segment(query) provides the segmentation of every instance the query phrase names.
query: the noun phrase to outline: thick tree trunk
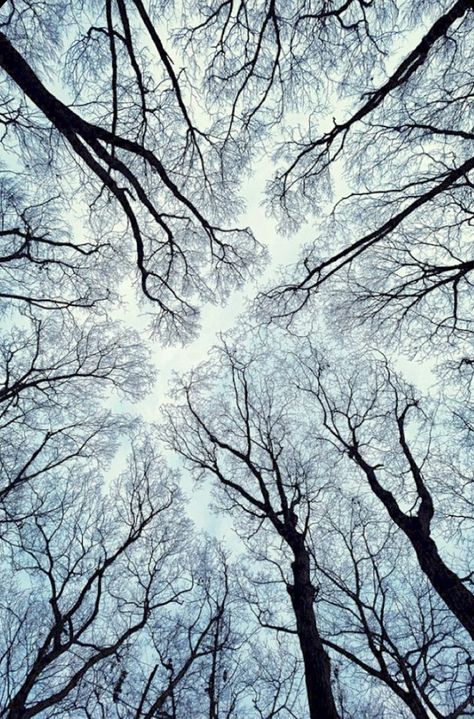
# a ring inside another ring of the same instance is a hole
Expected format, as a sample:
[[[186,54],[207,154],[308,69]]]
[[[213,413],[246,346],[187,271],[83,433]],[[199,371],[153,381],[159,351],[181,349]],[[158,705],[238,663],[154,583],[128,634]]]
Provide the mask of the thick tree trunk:
[[[0,65],[16,84],[36,105],[61,132],[76,116],[69,108],[58,100],[41,82],[28,63],[10,42],[4,33],[0,31]]]
[[[22,719],[25,715],[21,707],[19,708],[16,706],[12,706],[9,711],[8,715],[8,719]]]
[[[420,511],[418,516],[412,517],[405,514],[400,508],[394,496],[380,484],[374,470],[358,453],[354,458],[366,474],[371,489],[384,505],[389,515],[398,527],[403,531],[415,550],[420,567],[427,577],[436,591],[474,640],[474,594],[466,588],[460,577],[447,566],[440,555],[436,544],[430,535],[430,523],[433,512],[432,504],[429,498],[423,500],[426,508],[424,512]]]
[[[407,693],[404,699],[405,704],[407,705],[415,718],[416,719],[430,719],[430,715],[424,707],[422,703],[414,693]]]
[[[438,551],[436,544],[432,538],[418,528],[405,530],[416,553],[420,567],[430,581],[433,587],[459,621],[474,640],[474,595],[465,586],[458,575],[446,566]]]
[[[307,551],[301,541],[301,546],[293,550],[295,559],[292,565],[294,584],[288,587],[296,620],[297,631],[303,658],[309,710],[311,719],[339,719],[339,715],[334,701],[331,684],[330,661],[322,643],[317,627],[314,609],[315,590],[310,580],[310,563]]]

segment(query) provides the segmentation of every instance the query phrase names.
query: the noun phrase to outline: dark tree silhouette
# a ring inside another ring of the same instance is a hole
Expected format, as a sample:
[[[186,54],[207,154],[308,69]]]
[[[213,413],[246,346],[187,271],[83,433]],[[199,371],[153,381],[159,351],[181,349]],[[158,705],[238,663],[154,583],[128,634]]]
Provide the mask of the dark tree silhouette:
[[[342,305],[345,314],[383,326],[392,335],[405,320],[413,327],[413,335],[430,337],[470,333],[472,309],[471,277],[474,265],[469,250],[469,230],[472,219],[472,124],[471,120],[472,78],[469,67],[474,6],[470,0],[460,0],[450,3],[432,3],[424,16],[422,3],[417,3],[422,14],[421,36],[410,37],[411,49],[402,48],[402,59],[390,60],[380,81],[362,86],[355,110],[342,119],[335,118],[325,133],[318,129],[289,146],[290,161],[277,175],[270,189],[270,202],[300,222],[311,207],[318,207],[330,184],[344,174],[347,196],[338,198],[329,222],[321,226],[318,239],[306,252],[290,280],[271,290],[263,300],[268,314],[289,321],[327,282],[337,308]]]
[[[191,4],[183,28],[177,32],[186,49],[203,54],[206,62],[206,80],[213,98],[228,106],[228,137],[232,137],[232,129],[237,128],[244,137],[252,140],[268,128],[286,126],[286,114],[296,109],[314,107],[315,99],[321,108],[327,109],[327,90],[331,80],[336,77],[341,86],[353,81],[358,71],[362,75],[379,64],[395,28],[397,6],[395,2],[375,3],[358,0],[336,3],[314,0],[241,2],[237,5],[221,0],[204,3],[198,0]]]
[[[334,493],[331,504],[327,503],[313,555],[320,588],[322,607],[327,604],[327,646],[340,655],[340,671],[349,673],[345,683],[360,683],[369,677],[376,678],[390,690],[384,697],[389,704],[396,696],[409,710],[411,715],[420,719],[464,716],[473,704],[470,641],[424,578],[417,571],[407,546],[401,546],[396,532],[384,523],[362,493],[357,497],[346,496],[341,491]],[[345,691],[347,703],[354,701],[350,691]],[[357,703],[363,712],[365,699]]]
[[[79,719],[454,719],[474,716],[473,656],[472,475],[472,252],[468,246],[472,221],[472,50],[473,0],[199,0],[175,4],[137,0],[0,0],[0,719],[71,717]],[[266,204],[286,233],[315,218],[314,239],[290,274],[259,298],[266,315],[287,328],[254,327],[215,348],[208,362],[176,382],[174,400],[156,428],[127,413],[131,401],[151,398],[154,356],[143,337],[128,326],[128,308],[149,313],[152,331],[164,344],[195,337],[202,303],[221,301],[261,270],[267,251],[250,228],[241,227],[239,190],[252,164],[273,153],[275,165]],[[371,352],[395,337],[402,347],[454,348],[437,372],[441,382],[427,399],[400,377],[385,356]],[[196,533],[181,487],[181,469],[200,481],[210,478],[220,521]],[[325,301],[300,334],[288,326],[324,292]],[[356,347],[368,334],[351,330],[362,321],[376,334]],[[171,470],[155,441],[173,453]]]
[[[14,178],[2,177],[0,183],[0,219],[1,223],[0,290],[3,313],[8,306],[14,305],[30,311],[55,309],[92,308],[107,297],[106,288],[101,293],[98,288],[103,287],[106,273],[101,254],[106,248],[89,241],[74,242],[65,224],[61,221],[60,202],[58,197],[48,197],[40,199],[39,190],[28,189],[26,177]],[[35,200],[30,196],[35,194]]]
[[[0,522],[16,521],[39,510],[41,497],[32,486],[32,493],[28,486],[39,482],[38,487],[61,482],[61,476],[75,473],[78,459],[90,469],[108,461],[116,445],[120,428],[125,422],[100,406],[100,398],[113,390],[131,398],[141,397],[152,379],[152,372],[136,336],[129,332],[125,333],[113,323],[85,323],[80,327],[68,321],[49,317],[45,320],[24,317],[23,327],[14,329],[0,341],[0,366],[1,374],[0,397]]]
[[[193,466],[214,476],[223,489],[226,505],[247,517],[247,537],[269,526],[291,554],[291,579],[285,583],[291,601],[304,667],[309,714],[312,719],[339,717],[331,686],[330,661],[323,645],[314,604],[316,592],[311,577],[311,558],[306,541],[309,517],[308,497],[304,488],[306,478],[303,467],[295,459],[295,467],[289,467],[282,456],[284,424],[281,407],[273,412],[273,394],[270,384],[263,381],[260,396],[256,396],[247,364],[238,358],[232,350],[224,347],[220,380],[226,384],[225,391],[230,400],[224,400],[224,396],[212,397],[200,396],[201,382],[193,378],[184,387],[185,406],[175,412],[169,411],[169,426],[164,433],[170,446],[188,460]],[[301,512],[300,521],[296,512]]]
[[[464,577],[451,568],[444,558],[441,537],[436,538],[436,496],[433,489],[439,483],[441,492],[449,495],[451,486],[463,486],[462,468],[450,467],[452,474],[449,480],[433,477],[437,471],[443,471],[443,466],[433,445],[435,441],[433,425],[436,420],[428,416],[425,421],[433,426],[423,429],[421,422],[426,418],[414,388],[404,384],[390,368],[386,361],[374,362],[368,377],[362,369],[344,372],[341,367],[336,378],[313,349],[306,358],[300,361],[302,376],[300,387],[319,406],[322,425],[327,433],[327,437],[360,471],[371,491],[384,507],[389,517],[408,539],[414,549],[421,569],[445,603],[473,638],[474,636],[474,594],[467,586],[472,583],[471,574]]]
[[[159,34],[157,23],[140,0],[128,4],[120,0],[91,8],[95,19],[89,27],[87,13],[79,18],[67,4],[50,2],[43,11],[45,22],[48,10],[61,16],[61,23],[72,37],[65,69],[70,78],[65,91],[74,94],[73,104],[63,100],[63,92],[52,93],[40,76],[43,66],[49,74],[57,65],[55,54],[39,59],[37,51],[43,38],[54,45],[54,34],[36,16],[35,9],[27,3],[3,8],[4,19],[0,39],[0,65],[6,74],[1,87],[5,148],[20,147],[23,163],[38,176],[46,175],[53,187],[59,184],[62,197],[66,187],[60,176],[65,159],[69,165],[69,182],[79,185],[70,175],[72,160],[85,199],[89,202],[98,245],[113,245],[110,260],[124,264],[125,256],[131,257],[129,235],[132,239],[141,292],[157,309],[155,328],[166,339],[193,334],[198,313],[193,297],[207,300],[223,296],[257,269],[262,252],[249,229],[230,228],[224,221],[240,203],[229,203],[229,195],[238,182],[239,156],[229,150],[223,158],[218,124],[199,128],[191,116],[188,98],[193,86],[185,86]],[[25,30],[28,34],[39,31],[32,48],[25,45]],[[114,229],[121,239],[109,243]],[[111,228],[104,232],[106,217]]]
[[[468,716],[473,704],[470,643],[472,612],[471,576],[456,563],[452,568],[446,555],[469,539],[465,515],[456,517],[455,502],[464,482],[462,468],[441,462],[434,448],[436,432],[420,424],[417,440],[403,413],[408,390],[385,365],[350,375],[351,363],[339,356],[336,375],[312,352],[302,358],[303,341],[300,337],[292,346],[265,358],[264,342],[251,352],[239,343],[239,351],[225,344],[211,362],[192,373],[177,391],[184,403],[169,407],[163,437],[195,470],[197,477],[214,477],[218,507],[232,515],[236,530],[250,551],[248,562],[259,562],[254,569],[246,568],[244,599],[262,628],[294,638],[301,653],[295,676],[304,674],[310,716],[324,716],[327,689],[337,716],[380,716],[386,702],[401,716],[452,718]],[[454,472],[449,485],[441,478],[431,483],[437,471]],[[331,674],[311,670],[323,660],[328,668],[331,654]],[[430,449],[423,461],[418,458],[425,439]],[[425,515],[427,502],[438,509]],[[369,486],[360,482],[360,469]],[[409,541],[400,541],[400,528]],[[377,383],[371,393],[370,378]]]
[[[203,553],[193,541],[175,479],[149,442],[136,437],[128,467],[107,493],[102,490],[93,473],[72,475],[43,493],[44,512],[10,527],[3,539],[3,567],[16,571],[14,591],[4,585],[2,589],[3,636],[0,669],[2,680],[0,715],[9,718],[58,715],[77,711],[80,716],[102,715],[100,707],[110,716],[153,717],[176,704],[181,705],[181,682],[197,682],[196,664],[210,656],[215,657],[227,643],[228,635],[223,629],[228,588],[225,570],[220,588],[216,580],[222,572],[215,561],[216,573],[211,573],[210,550]],[[157,665],[149,668],[154,656]]]

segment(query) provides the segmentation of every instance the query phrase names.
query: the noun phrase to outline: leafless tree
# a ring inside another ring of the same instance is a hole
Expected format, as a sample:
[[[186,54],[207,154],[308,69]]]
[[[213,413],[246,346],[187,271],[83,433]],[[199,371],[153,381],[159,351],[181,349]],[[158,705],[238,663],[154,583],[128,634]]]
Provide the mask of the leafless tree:
[[[318,491],[306,476],[304,464],[296,458],[287,459],[284,453],[284,407],[275,407],[271,383],[264,378],[258,395],[251,384],[248,365],[237,357],[230,348],[223,349],[223,369],[218,382],[225,381],[225,391],[216,398],[206,398],[202,391],[203,383],[193,377],[183,388],[185,406],[169,413],[169,425],[165,432],[168,443],[195,467],[214,476],[223,490],[225,507],[240,513],[245,536],[270,531],[276,542],[281,542],[291,556],[290,578],[286,579],[286,588],[291,600],[304,667],[309,715],[314,719],[339,716],[331,685],[330,659],[323,645],[314,602],[316,593],[311,574],[311,558],[306,542],[309,518],[309,497]],[[216,374],[216,368],[212,369],[207,382]]]
[[[472,583],[471,569],[464,576],[445,559],[441,532],[448,531],[452,540],[457,532],[462,534],[462,528],[457,521],[446,529],[441,520],[447,495],[452,503],[458,490],[464,481],[462,467],[442,465],[443,445],[437,450],[436,443],[440,438],[436,417],[425,414],[421,400],[414,388],[403,383],[384,360],[351,370],[350,364],[345,372],[341,366],[336,376],[332,372],[329,365],[311,348],[307,356],[298,363],[303,371],[299,387],[320,409],[319,419],[329,442],[357,467],[371,491],[384,507],[389,517],[407,538],[415,551],[419,565],[433,587],[470,635],[474,636],[474,595],[468,586]],[[438,497],[439,506],[441,527],[436,514]],[[441,428],[447,428],[440,420]]]
[[[172,504],[177,489],[153,486],[150,474],[153,470],[150,457],[144,457],[141,469],[138,464],[117,490],[118,498],[115,517],[104,511],[105,497],[101,499],[97,486],[86,478],[75,486],[56,489],[48,499],[56,504],[45,520],[35,518],[10,532],[6,540],[11,550],[10,563],[17,572],[18,588],[25,601],[18,614],[8,597],[3,598],[5,615],[10,621],[12,641],[4,647],[4,717],[34,716],[64,699],[81,683],[88,670],[101,660],[117,655],[122,645],[144,626],[151,610],[176,599],[176,592],[165,590],[154,598],[152,589],[157,585],[159,568],[162,563],[160,543],[165,542],[164,556],[176,550],[156,528],[156,537],[151,536],[149,528]],[[137,573],[138,558],[133,551],[142,535],[151,552],[148,563]],[[21,591],[21,574],[28,589]]]
[[[177,33],[186,48],[204,55],[206,66],[206,80],[213,98],[228,107],[229,137],[235,128],[251,142],[268,128],[287,128],[287,114],[297,109],[309,109],[317,101],[321,110],[328,106],[328,86],[337,79],[341,87],[355,81],[355,74],[362,75],[380,63],[395,27],[398,3],[390,2],[380,4],[356,0],[334,3],[323,0],[296,0],[277,2],[273,0],[243,1],[236,4],[220,0],[204,3],[199,0],[188,7],[184,25]]]
[[[40,199],[38,187],[32,200],[33,188],[28,191],[28,181],[25,176],[13,178],[7,176],[0,179],[0,236],[1,240],[0,261],[0,296],[2,303],[2,313],[13,305],[33,311],[37,309],[49,310],[53,309],[92,308],[107,298],[106,281],[106,271],[100,255],[106,248],[89,241],[74,241],[61,217],[59,197],[47,197]]]
[[[300,666],[293,667],[293,689],[302,674],[305,678],[310,716],[318,715],[324,694],[311,672],[318,651],[333,668],[328,683],[337,717],[381,716],[382,705],[392,706],[395,714],[420,718],[469,716],[472,709],[472,660],[469,638],[472,620],[470,578],[462,575],[460,547],[467,539],[467,530],[455,517],[452,487],[464,480],[459,472],[446,487],[442,477],[432,488],[425,462],[416,459],[423,438],[430,443],[430,430],[424,425],[417,440],[412,441],[414,427],[407,428],[402,412],[402,384],[392,375],[362,374],[353,380],[342,369],[334,376],[301,357],[301,341],[297,341],[298,353],[277,352],[269,357],[257,349],[251,352],[225,345],[210,364],[195,371],[177,392],[184,404],[168,408],[164,436],[169,445],[188,461],[199,476],[212,476],[216,480],[218,508],[231,514],[237,531],[243,539],[256,566],[247,572],[245,599],[260,627],[294,638],[301,653]],[[421,483],[440,511],[425,521]],[[349,419],[358,440],[347,440],[341,427]],[[321,375],[337,386],[339,403],[324,387]],[[442,467],[432,445],[429,453],[436,472]],[[399,412],[388,425],[395,390]],[[377,477],[377,488],[361,464],[361,458]],[[445,558],[448,544],[455,556],[451,568]],[[363,470],[371,491],[361,482],[356,466]],[[378,377],[377,392],[371,394],[369,381]],[[373,458],[377,452],[384,454],[384,467]],[[339,399],[347,392],[350,410]],[[410,542],[400,541],[400,528]],[[369,426],[379,441],[370,440]]]
[[[469,532],[472,528],[472,423],[471,277],[474,264],[467,246],[472,218],[472,0],[253,0],[170,3],[138,0],[41,0],[0,0],[0,331],[0,705],[0,718],[70,716],[74,719],[406,719],[455,719],[474,716],[473,682],[474,594]],[[153,379],[144,341],[110,316],[120,288],[134,280],[145,308],[153,310],[153,330],[164,342],[195,336],[201,302],[221,300],[261,267],[266,254],[250,229],[233,226],[242,206],[237,192],[250,162],[269,149],[274,143],[277,172],[268,187],[268,203],[284,229],[298,227],[309,213],[318,216],[318,235],[291,276],[262,297],[270,316],[289,324],[324,286],[327,314],[347,325],[363,319],[384,338],[417,339],[463,341],[441,370],[446,386],[427,400],[398,376],[384,357],[351,358],[337,348],[322,350],[323,320],[309,337],[260,328],[255,345],[222,343],[208,363],[180,382],[160,430],[114,412],[118,398],[143,398]],[[156,432],[199,480],[212,477],[218,511],[229,518],[242,543],[235,562],[212,539],[195,535],[175,473],[169,469],[150,438]],[[450,383],[455,376],[466,380],[457,394]],[[126,469],[112,480],[111,462]]]
[[[415,718],[469,716],[473,706],[472,659],[470,642],[455,619],[419,572],[407,546],[401,545],[396,532],[382,520],[374,507],[362,495],[349,497],[339,490],[327,505],[326,516],[316,529],[313,539],[315,568],[320,581],[321,603],[327,606],[326,644],[339,654],[339,676],[347,688],[344,693],[349,706],[355,702],[350,690],[351,683],[366,683],[370,692],[372,677],[387,686],[386,702],[396,707],[405,706]],[[358,700],[358,712],[365,703]]]
[[[389,57],[385,73],[374,73],[378,80],[360,87],[355,109],[333,122],[324,133],[317,127],[305,137],[290,144],[288,164],[277,175],[271,189],[271,202],[299,219],[312,207],[318,207],[329,187],[343,175],[347,189],[345,197],[339,197],[329,221],[320,227],[318,240],[308,249],[291,278],[269,292],[263,301],[269,314],[289,322],[327,282],[334,305],[354,317],[368,321],[392,335],[407,321],[416,337],[464,336],[471,331],[473,263],[468,244],[472,215],[472,116],[470,109],[472,94],[472,76],[470,66],[473,7],[469,0],[459,0],[450,3],[412,4],[410,11],[417,14],[423,31],[411,33],[409,50],[403,45],[402,59]],[[408,8],[400,2],[401,13]]]
[[[15,570],[14,592],[3,584],[1,608],[4,628],[0,668],[2,676],[1,717],[54,716],[70,712],[75,716],[132,716],[136,717],[179,716],[198,693],[206,673],[198,664],[209,657],[215,662],[221,649],[228,646],[226,603],[228,594],[227,574],[218,561],[209,562],[213,550],[201,551],[192,536],[176,481],[148,441],[136,438],[127,470],[109,489],[103,490],[93,473],[68,478],[42,495],[48,510],[10,528],[3,541],[2,568],[5,575]]]
[[[50,1],[40,11],[25,1],[3,6],[0,65],[6,74],[1,87],[4,133],[3,144],[7,151],[16,150],[29,174],[38,178],[46,175],[52,187],[59,186],[61,198],[83,187],[83,196],[90,206],[96,244],[114,248],[109,261],[126,267],[134,254],[141,292],[157,309],[155,329],[167,338],[193,334],[198,312],[192,298],[210,299],[223,296],[258,267],[262,252],[249,229],[230,228],[226,221],[240,201],[229,202],[229,196],[239,181],[240,157],[229,149],[222,156],[219,123],[206,123],[191,106],[189,97],[197,97],[197,91],[176,68],[166,46],[167,24],[161,25],[141,0],[87,4],[79,14],[68,3]],[[74,96],[72,103],[64,100],[64,91],[52,92],[41,77],[65,66],[65,92]],[[69,44],[65,60],[52,50],[56,39]],[[62,19],[53,31],[47,22],[48,14]],[[42,40],[52,51],[47,55],[38,53]],[[34,44],[24,41],[36,32]]]
[[[110,460],[124,421],[114,417],[101,403],[101,399],[117,391],[131,398],[141,396],[150,384],[152,373],[142,347],[133,333],[125,333],[113,323],[102,324],[87,322],[81,327],[67,318],[49,318],[45,320],[23,316],[23,328],[13,328],[0,342],[1,381],[0,392],[0,500],[2,521],[10,522],[35,512],[41,504],[41,492],[38,497],[34,489],[30,493],[29,484],[55,484],[70,471],[74,475],[79,460],[91,469]]]

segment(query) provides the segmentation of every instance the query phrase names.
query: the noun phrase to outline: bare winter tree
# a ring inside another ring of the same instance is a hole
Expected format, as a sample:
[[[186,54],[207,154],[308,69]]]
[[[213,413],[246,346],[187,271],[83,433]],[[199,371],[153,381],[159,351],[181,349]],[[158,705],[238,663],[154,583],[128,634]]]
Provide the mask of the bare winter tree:
[[[27,177],[15,178],[2,177],[0,184],[0,243],[0,297],[2,301],[2,313],[12,305],[32,311],[39,309],[93,308],[99,301],[107,299],[106,272],[100,253],[107,248],[90,241],[74,241],[61,218],[59,197],[48,196],[40,200],[40,190],[31,188],[28,193]]]
[[[320,420],[329,440],[360,472],[365,479],[368,487],[385,509],[389,517],[407,538],[415,551],[419,566],[439,595],[473,638],[474,634],[474,594],[469,587],[472,583],[472,569],[468,568],[464,575],[444,557],[450,551],[443,547],[443,533],[447,531],[451,541],[467,541],[462,522],[443,523],[443,514],[449,502],[458,501],[460,490],[464,483],[463,464],[444,464],[443,451],[447,452],[446,459],[453,456],[443,444],[441,431],[446,430],[446,424],[436,427],[437,419],[426,414],[414,388],[404,384],[393,372],[385,361],[373,362],[368,373],[361,368],[345,372],[341,368],[335,376],[328,365],[312,349],[306,358],[299,361],[302,372],[300,388],[320,409]]]
[[[377,509],[365,500],[362,493],[357,496],[346,495],[337,485],[338,474],[335,470],[332,480],[312,508],[312,519],[309,524],[308,539],[312,561],[312,574],[317,593],[318,609],[324,644],[332,654],[333,684],[343,717],[404,716],[427,719],[432,716],[453,717],[468,715],[472,702],[471,648],[469,639],[459,624],[419,572],[406,545],[400,546],[399,538]],[[246,598],[261,626],[276,633],[280,637],[298,637],[283,592],[278,591],[278,573],[275,569],[276,554],[260,541],[251,547],[252,558],[268,568],[270,556],[274,566],[263,573],[262,568],[250,570]]]
[[[340,489],[326,505],[326,513],[312,538],[314,547],[313,557],[319,580],[322,607],[327,606],[326,645],[339,654],[338,672],[345,702],[356,717],[365,711],[366,697],[354,697],[350,690],[352,684],[366,684],[368,693],[384,684],[389,691],[382,693],[382,705],[393,706],[393,712],[408,710],[408,716],[427,719],[432,716],[452,718],[466,716],[472,711],[473,697],[471,644],[465,633],[423,576],[418,572],[408,547],[400,544],[398,534],[389,526],[362,493],[358,496],[347,496]],[[374,686],[373,677],[379,681]]]
[[[62,197],[81,188],[91,211],[96,246],[113,245],[110,261],[126,265],[134,254],[141,292],[158,309],[155,329],[168,339],[176,332],[185,337],[194,331],[197,310],[192,298],[211,299],[224,296],[232,286],[238,285],[258,266],[261,252],[249,229],[230,228],[225,221],[240,207],[237,199],[231,204],[228,197],[239,181],[240,153],[229,148],[223,157],[220,124],[205,120],[195,105],[197,93],[176,68],[166,46],[167,24],[158,10],[152,12],[139,0],[132,3],[118,2],[84,5],[79,14],[67,3],[50,1],[40,12],[28,3],[7,3],[1,10],[3,16],[0,55],[2,70],[3,143],[6,151],[18,150],[26,170],[37,178],[46,175],[51,187],[58,186]],[[65,90],[51,88],[41,77],[56,72],[66,78]],[[56,40],[70,44],[65,59],[55,48]],[[55,16],[54,31],[47,21]],[[48,46],[50,53],[39,51]]]
[[[299,223],[307,211],[319,207],[329,188],[343,178],[347,196],[339,197],[329,221],[320,227],[318,240],[307,250],[292,279],[271,290],[264,301],[270,315],[290,320],[327,283],[332,290],[333,304],[355,317],[384,324],[389,335],[394,333],[405,318],[417,338],[469,333],[472,313],[471,272],[474,266],[469,248],[469,237],[472,220],[472,119],[471,106],[473,77],[471,71],[473,6],[470,0],[450,2],[399,4],[400,13],[411,12],[419,24],[395,57],[389,55],[384,70],[359,85],[354,111],[338,114],[323,132],[323,123],[288,145],[289,161],[272,183],[270,202]]]
[[[225,379],[225,390],[216,397],[206,397],[202,382],[196,377],[183,387],[185,406],[169,414],[169,427],[164,431],[169,444],[195,467],[214,476],[222,488],[225,505],[242,516],[244,534],[249,537],[256,533],[270,531],[276,542],[281,542],[291,556],[291,579],[286,579],[286,588],[290,597],[303,660],[309,713],[312,719],[319,719],[339,716],[331,685],[330,661],[322,641],[315,605],[315,590],[311,576],[311,559],[306,540],[308,528],[310,495],[317,492],[317,486],[306,486],[311,480],[306,477],[304,464],[295,459],[287,460],[283,452],[285,428],[283,407],[274,408],[274,397],[270,383],[264,378],[257,396],[249,376],[249,366],[238,358],[231,349],[225,347],[222,354],[223,369],[218,380]],[[214,367],[207,380],[217,373]]]
[[[205,658],[215,662],[228,641],[226,605],[228,590],[226,570],[216,560],[212,565],[212,549],[202,552],[193,540],[191,528],[185,517],[175,477],[168,471],[149,442],[136,439],[127,470],[108,492],[103,490],[93,473],[63,479],[62,483],[43,491],[44,512],[11,527],[4,537],[2,567],[4,575],[15,569],[14,593],[3,583],[2,596],[3,631],[0,669],[2,680],[0,715],[10,718],[72,714],[76,716],[133,716],[137,718],[180,715],[198,693],[206,672],[195,667]]]
[[[150,383],[152,373],[137,337],[132,333],[124,333],[113,323],[104,324],[86,323],[80,327],[68,319],[49,318],[45,320],[24,317],[23,327],[14,329],[0,341],[1,382],[0,391],[0,489],[1,521],[11,522],[35,512],[41,504],[41,497],[26,487],[33,484],[58,483],[70,470],[73,477],[79,459],[91,469],[109,460],[116,445],[121,421],[100,405],[100,399],[115,390],[132,398],[141,396]]]
[[[144,459],[141,470],[138,466],[120,490],[115,519],[106,511],[98,488],[92,477],[62,489],[51,488],[46,500],[53,505],[46,519],[34,518],[8,534],[6,540],[12,551],[10,561],[17,573],[19,594],[25,598],[19,613],[6,597],[5,617],[10,619],[11,632],[3,652],[5,684],[3,714],[10,717],[33,716],[67,698],[82,682],[88,670],[101,660],[118,654],[122,645],[144,626],[150,611],[161,603],[161,598],[151,596],[160,564],[160,543],[165,540],[162,533],[153,538],[147,529],[159,515],[170,508],[176,491],[171,485],[158,501],[158,487],[151,485],[150,457]],[[149,548],[156,547],[146,568],[138,574],[133,550],[142,536]],[[176,594],[172,590],[162,601],[174,601]],[[164,556],[176,550],[165,542]],[[23,582],[28,589],[21,591]]]
[[[237,5],[219,0],[206,3],[197,0],[187,7],[186,23],[178,34],[187,49],[202,53],[206,62],[206,80],[212,97],[229,107],[229,134],[236,126],[242,135],[251,139],[269,128],[286,128],[287,113],[295,110],[313,108],[316,100],[320,111],[328,109],[328,87],[336,78],[342,87],[354,82],[356,77],[362,77],[380,63],[395,28],[397,2],[374,3],[357,0],[335,3],[318,0],[294,0],[277,3],[272,0],[244,1]]]
[[[290,320],[331,277],[335,305],[365,320],[385,321],[391,334],[403,318],[413,319],[416,336],[469,332],[470,322],[470,275],[472,263],[467,246],[471,218],[470,102],[473,82],[469,69],[472,5],[470,0],[410,4],[403,2],[275,2],[193,4],[186,6],[181,26],[174,28],[171,16],[138,0],[128,3],[118,0],[102,8],[93,3],[82,6],[82,13],[72,13],[65,3],[48,2],[38,14],[27,4],[4,5],[2,66],[5,71],[2,118],[5,149],[19,153],[30,174],[47,174],[52,191],[73,155],[80,183],[91,207],[96,250],[105,244],[125,264],[132,257],[123,236],[131,234],[142,293],[159,308],[156,328],[166,337],[192,334],[197,311],[191,295],[209,299],[240,283],[257,264],[258,248],[249,230],[229,229],[224,220],[230,209],[228,198],[247,159],[260,151],[262,133],[270,127],[289,128],[277,155],[287,160],[270,187],[269,202],[298,226],[309,210],[319,210],[342,173],[347,191],[293,278],[266,295],[269,314]],[[59,92],[51,91],[41,77],[60,61],[53,49],[67,28],[68,48],[63,60],[65,89],[74,99],[68,103]],[[169,35],[175,30],[181,50],[197,58],[193,66],[179,72],[180,52],[171,60]],[[309,114],[308,131],[295,131],[295,109]],[[61,196],[78,187],[69,170],[67,184],[61,176]],[[344,108],[330,121],[335,103],[342,97]],[[210,95],[204,120],[204,86]],[[49,17],[62,17],[52,32]],[[39,45],[50,50],[47,63]],[[35,43],[25,41],[35,33]]]
[[[468,634],[471,626],[469,579],[445,561],[447,531],[451,541],[467,539],[464,529],[441,511],[441,525],[431,517],[426,529],[416,495],[421,485],[414,480],[415,447],[407,445],[414,463],[402,468],[408,458],[401,442],[400,421],[395,419],[396,436],[389,435],[387,417],[374,397],[368,398],[367,378],[360,381],[361,395],[353,396],[350,416],[361,435],[357,443],[343,444],[340,452],[325,412],[309,402],[307,395],[317,391],[309,384],[307,364],[297,367],[278,356],[265,358],[263,354],[238,352],[225,345],[217,361],[195,372],[180,390],[185,404],[168,408],[168,424],[164,431],[167,442],[201,475],[216,478],[218,506],[232,514],[237,530],[248,546],[253,561],[268,567],[247,572],[249,589],[244,594],[260,626],[297,640],[302,658],[293,679],[304,674],[310,716],[325,716],[328,708],[320,709],[329,691],[335,716],[383,716],[387,703],[397,715],[417,718],[469,716],[472,706],[472,659]],[[399,475],[405,493],[398,499],[384,486],[406,523],[395,521],[393,512],[369,483],[373,498],[351,467],[362,454],[374,466],[373,449],[362,429],[370,414],[384,441],[379,449],[393,465],[387,472],[393,486]],[[347,421],[347,411],[333,403],[330,418],[339,424]],[[448,492],[441,481],[433,489],[444,509]],[[341,371],[339,389],[354,388]],[[405,532],[411,544],[400,542],[399,528]],[[332,672],[324,675],[319,662],[329,668],[330,651]],[[367,687],[367,695],[353,689]],[[330,680],[321,688],[321,676]],[[402,458],[397,458],[397,445],[401,447]],[[408,477],[413,476],[414,488],[410,488]],[[311,671],[317,665],[319,677]]]
[[[473,655],[472,476],[472,261],[468,244],[472,218],[472,0],[208,0],[173,4],[140,0],[41,0],[0,0],[0,616],[0,718],[99,719],[460,719],[474,715]],[[176,400],[159,430],[124,414],[119,401],[147,397],[154,376],[145,342],[115,312],[131,304],[133,283],[145,308],[153,311],[152,330],[164,343],[195,337],[202,302],[220,301],[260,269],[267,253],[249,228],[240,227],[239,187],[252,161],[274,153],[276,167],[267,202],[285,230],[299,228],[307,217],[318,218],[313,240],[293,273],[261,298],[269,315],[287,326],[324,286],[327,300],[309,336],[260,327],[250,338],[216,348],[209,362],[177,383]],[[344,329],[364,319],[378,334],[435,346],[438,336],[461,342],[442,368],[444,387],[427,400],[398,376],[385,356],[354,360],[330,342],[331,352],[319,351],[328,315]],[[178,482],[152,441],[155,432],[199,480],[211,477],[226,539],[238,532],[231,556],[207,536],[196,536]],[[455,377],[464,381],[458,393],[452,387]]]

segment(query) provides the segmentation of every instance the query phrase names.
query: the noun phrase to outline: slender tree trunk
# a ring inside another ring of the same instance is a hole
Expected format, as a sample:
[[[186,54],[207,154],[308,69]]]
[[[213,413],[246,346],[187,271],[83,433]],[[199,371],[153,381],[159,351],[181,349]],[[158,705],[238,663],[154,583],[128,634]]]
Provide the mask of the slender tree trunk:
[[[219,639],[219,620],[216,625],[216,628],[214,636],[214,643],[212,651],[212,661],[207,690],[209,697],[209,719],[218,719],[218,707],[216,697],[216,689],[217,667]]]
[[[301,538],[300,546],[293,549],[295,559],[292,566],[294,584],[288,587],[296,620],[296,627],[303,658],[309,710],[311,719],[339,719],[332,691],[331,682],[330,661],[322,643],[317,627],[314,609],[315,590],[310,579],[310,563],[308,553]]]

